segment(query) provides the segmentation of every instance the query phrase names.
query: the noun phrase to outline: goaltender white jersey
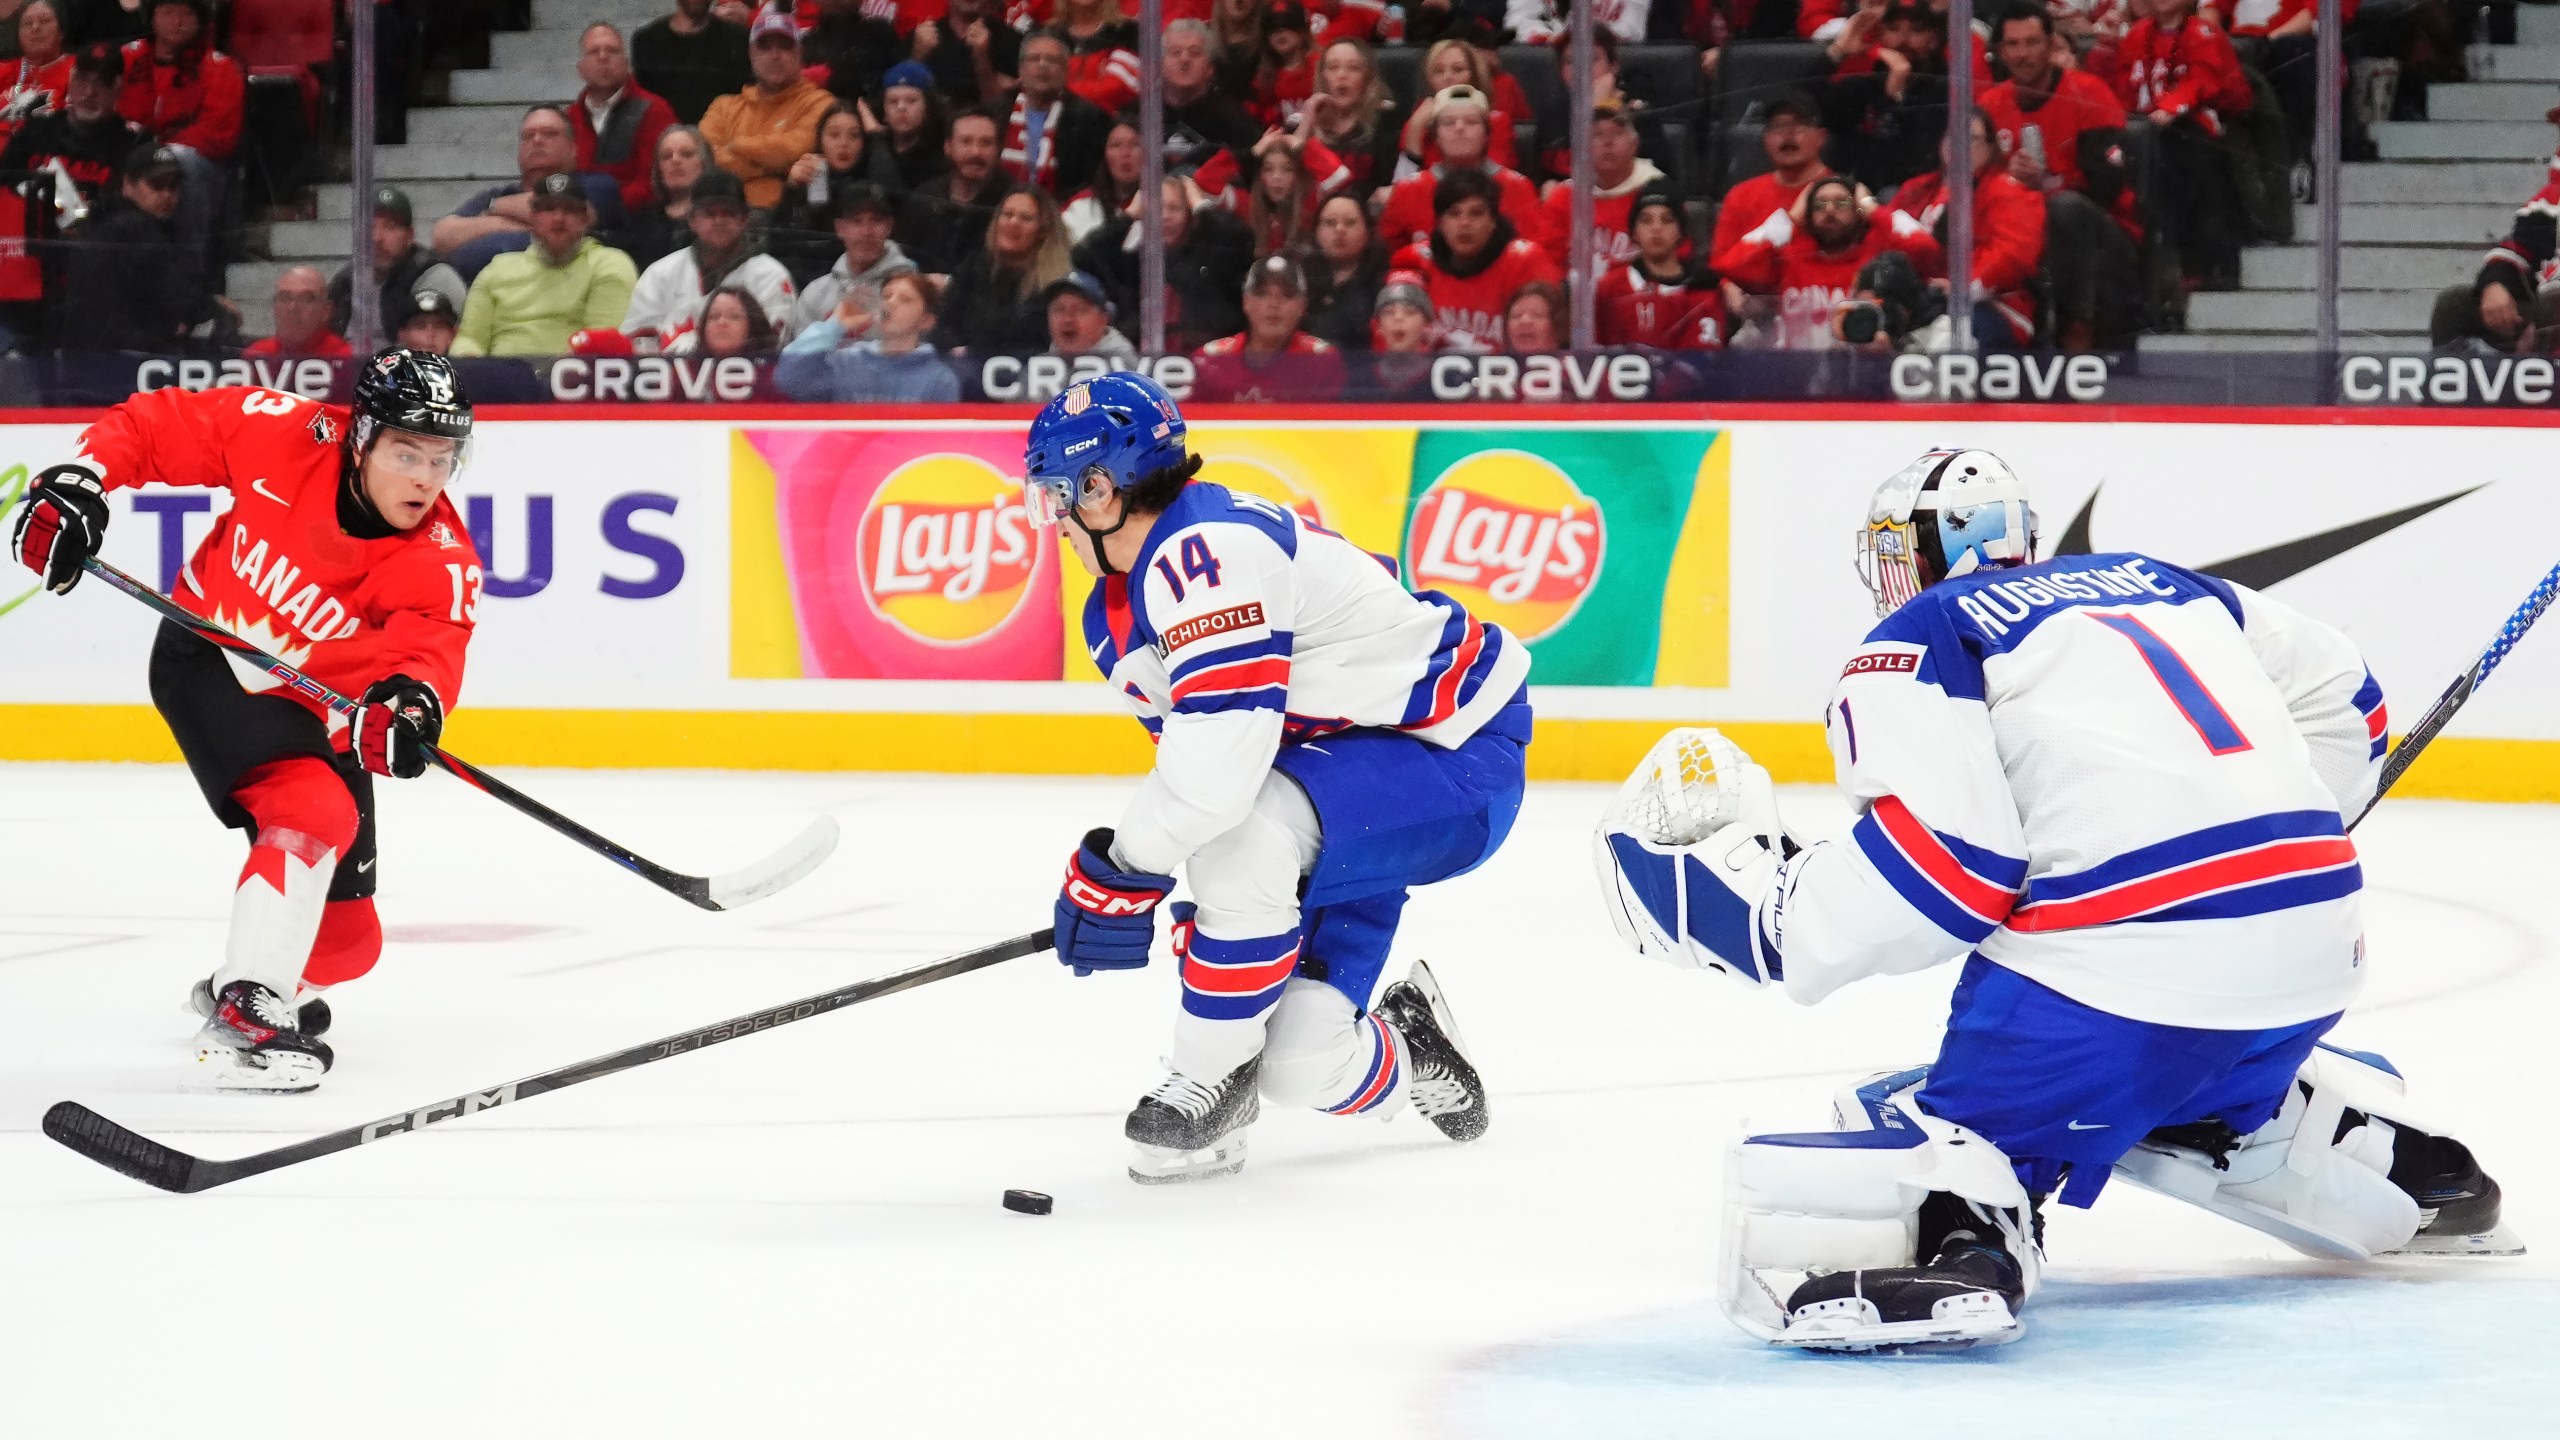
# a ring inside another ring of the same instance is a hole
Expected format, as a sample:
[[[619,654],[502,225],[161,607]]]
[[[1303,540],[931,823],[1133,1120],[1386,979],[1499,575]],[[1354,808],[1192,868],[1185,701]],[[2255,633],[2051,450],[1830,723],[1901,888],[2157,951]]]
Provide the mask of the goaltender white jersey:
[[[1134,870],[1163,874],[1245,818],[1281,747],[1355,728],[1392,729],[1444,748],[1457,749],[1522,690],[1531,663],[1525,645],[1438,592],[1410,593],[1397,578],[1394,564],[1268,500],[1195,481],[1156,520],[1129,572],[1098,581],[1084,610],[1084,633],[1094,661],[1158,743],[1155,765],[1117,827],[1116,856]]]
[[[1807,1004],[1860,975],[1914,970],[1972,951],[2092,1007],[2137,1020],[2217,1030],[2285,1026],[2342,1010],[2361,982],[2360,867],[2343,823],[2373,796],[2384,748],[2384,699],[2350,640],[2265,596],[2137,554],[2117,552],[1976,573],[1929,587],[1886,618],[1848,660],[1825,719],[1839,783],[1859,814],[1850,839],[1799,853],[1762,906],[1761,925],[1791,995]]]

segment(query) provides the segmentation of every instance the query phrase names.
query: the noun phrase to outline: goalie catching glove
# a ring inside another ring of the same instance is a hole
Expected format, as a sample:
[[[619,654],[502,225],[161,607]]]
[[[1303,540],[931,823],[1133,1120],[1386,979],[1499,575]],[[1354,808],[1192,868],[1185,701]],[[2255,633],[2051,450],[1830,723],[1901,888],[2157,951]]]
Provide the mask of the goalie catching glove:
[[[1080,976],[1099,970],[1144,968],[1155,932],[1155,911],[1175,885],[1169,876],[1123,871],[1110,856],[1116,832],[1106,826],[1088,832],[1080,848],[1070,858],[1061,892],[1054,909],[1054,954]]]
[[[352,745],[365,769],[375,774],[398,779],[416,778],[428,765],[427,749],[441,738],[442,705],[431,688],[405,675],[394,675],[369,687],[352,722]]]
[[[1683,728],[1664,736],[1639,764],[1594,832],[1593,857],[1609,916],[1620,937],[1640,953],[1674,964],[1716,970],[1758,987],[1783,978],[1777,918],[1783,863],[1799,851],[1780,824],[1771,777],[1716,730]]]
[[[66,595],[79,581],[86,561],[98,553],[110,517],[99,476],[82,466],[59,465],[46,469],[31,486],[12,530],[12,550],[19,562],[42,577],[45,589]]]

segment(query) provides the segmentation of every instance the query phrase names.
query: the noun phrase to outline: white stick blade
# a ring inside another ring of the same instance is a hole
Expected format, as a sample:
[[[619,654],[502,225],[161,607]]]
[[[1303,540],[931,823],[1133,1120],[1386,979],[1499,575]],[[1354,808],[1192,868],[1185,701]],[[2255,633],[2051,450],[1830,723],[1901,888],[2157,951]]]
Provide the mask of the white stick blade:
[[[762,861],[709,880],[709,896],[721,910],[732,909],[774,895],[806,877],[832,854],[841,836],[838,822],[830,816],[821,816],[787,845]]]

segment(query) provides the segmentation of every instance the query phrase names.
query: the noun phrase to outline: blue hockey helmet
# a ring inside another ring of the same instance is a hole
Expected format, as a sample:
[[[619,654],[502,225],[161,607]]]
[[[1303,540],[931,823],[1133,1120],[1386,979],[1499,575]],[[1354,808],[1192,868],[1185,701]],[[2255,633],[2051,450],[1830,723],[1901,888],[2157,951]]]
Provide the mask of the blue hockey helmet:
[[[2033,562],[2038,526],[2023,480],[1999,457],[1982,450],[1948,448],[1929,451],[1885,481],[1875,493],[1857,545],[1856,571],[1875,599],[1878,615],[1889,615],[1929,585],[1981,569],[2019,566]]]
[[[1181,465],[1187,457],[1187,427],[1171,395],[1159,383],[1134,371],[1115,371],[1071,386],[1041,409],[1028,431],[1024,481],[1033,517],[1045,526],[1069,517],[1080,502],[1130,488],[1152,473]]]

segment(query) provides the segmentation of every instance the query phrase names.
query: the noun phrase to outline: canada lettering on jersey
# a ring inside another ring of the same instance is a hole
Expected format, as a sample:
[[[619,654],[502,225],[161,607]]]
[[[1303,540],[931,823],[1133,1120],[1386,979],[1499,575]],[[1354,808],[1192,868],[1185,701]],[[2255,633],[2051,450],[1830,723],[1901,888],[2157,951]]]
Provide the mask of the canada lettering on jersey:
[[[246,525],[233,525],[230,549],[231,567],[255,595],[267,601],[274,613],[316,643],[353,638],[361,628],[361,622],[338,597],[325,594],[317,583],[296,584],[306,570],[279,549],[271,553],[267,540],[253,540]]]

